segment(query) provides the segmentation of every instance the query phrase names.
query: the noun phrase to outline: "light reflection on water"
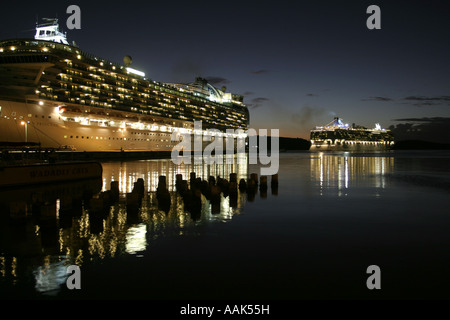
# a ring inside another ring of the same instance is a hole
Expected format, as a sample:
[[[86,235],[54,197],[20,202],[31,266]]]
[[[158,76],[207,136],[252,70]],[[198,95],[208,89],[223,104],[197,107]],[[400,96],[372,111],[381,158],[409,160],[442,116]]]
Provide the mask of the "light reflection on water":
[[[66,268],[73,263],[81,267],[86,261],[116,257],[125,254],[141,256],[154,241],[162,237],[169,237],[196,233],[196,227],[208,223],[230,221],[234,215],[241,213],[247,198],[240,193],[235,204],[231,205],[229,196],[221,195],[220,212],[213,212],[209,201],[203,194],[201,212],[195,214],[185,210],[181,196],[176,191],[175,183],[177,175],[181,174],[185,180],[189,180],[191,172],[196,172],[196,177],[206,181],[210,176],[228,179],[231,173],[236,173],[238,181],[247,178],[247,156],[234,156],[231,161],[227,161],[228,157],[219,159],[224,164],[202,165],[196,164],[175,166],[170,159],[103,163],[103,179],[12,190],[1,190],[0,201],[2,212],[2,237],[0,245],[0,283],[15,284],[29,281],[29,270],[31,266],[35,291],[47,295],[55,295],[67,279]],[[120,194],[118,202],[97,213],[91,205],[91,199],[99,199],[99,194],[109,190],[112,181],[118,181]],[[133,186],[140,177],[144,180],[146,190],[139,211],[129,211],[126,202],[126,194],[132,192]],[[159,176],[166,176],[168,189],[171,196],[170,208],[166,213],[158,207],[156,192]]]
[[[67,258],[63,257],[57,257],[57,261],[51,261],[51,257],[47,256],[44,260],[44,264],[34,269],[33,274],[36,282],[35,287],[36,291],[43,294],[50,295],[56,295],[59,290],[61,285],[65,284],[67,277],[67,272],[66,272],[68,264],[67,262]]]
[[[147,233],[147,228],[146,224],[142,223],[135,226],[130,227],[127,231],[126,238],[125,251],[130,254],[135,254],[146,249],[147,245],[146,235]]]
[[[371,188],[380,189],[386,189],[386,174],[392,173],[394,166],[394,155],[377,157],[362,156],[359,154],[353,154],[348,152],[336,153],[325,153],[321,152],[315,156],[311,156],[310,160],[311,170],[311,181],[319,187],[320,196],[327,192],[333,192],[338,191],[338,196],[347,196],[349,188],[362,187],[361,183],[365,185],[369,184]]]
[[[392,204],[400,202],[406,207],[411,201],[402,187],[410,187],[412,183],[421,187],[426,180],[431,187],[445,186],[450,173],[448,167],[448,153],[441,156],[424,153],[413,155],[398,153],[306,153],[280,154],[280,195],[272,191],[272,197],[257,190],[258,198],[239,191],[235,204],[222,194],[218,213],[213,211],[210,203],[203,195],[200,214],[194,214],[185,210],[183,200],[176,190],[176,177],[179,173],[188,181],[192,172],[205,181],[209,176],[228,178],[231,173],[237,173],[237,180],[247,179],[250,173],[258,172],[259,167],[235,158],[232,164],[214,165],[184,165],[176,166],[169,160],[156,160],[103,163],[103,179],[97,180],[21,189],[0,191],[0,288],[5,287],[1,292],[6,295],[9,288],[21,285],[30,287],[39,294],[56,295],[68,276],[65,272],[68,265],[75,264],[79,266],[109,259],[113,261],[119,257],[146,257],[152,255],[152,247],[156,241],[172,238],[202,235],[204,225],[223,224],[228,228],[238,228],[240,223],[228,223],[243,214],[253,229],[249,229],[244,232],[255,238],[255,243],[264,242],[270,233],[286,235],[292,241],[308,237],[314,239],[323,234],[318,225],[313,222],[316,214],[332,209],[334,215],[328,221],[320,221],[320,227],[333,230],[339,226],[350,235],[359,236],[356,229],[351,228],[346,231],[346,215],[356,208],[360,211],[371,197],[385,201],[380,203],[370,202],[379,206],[368,210],[391,210],[390,222],[396,217]],[[119,181],[120,197],[116,204],[94,213],[89,200],[109,190],[112,181]],[[131,192],[138,179],[144,179],[146,192],[139,210],[133,211],[127,207],[126,194]],[[162,175],[167,177],[167,186],[171,196],[171,206],[167,212],[159,209],[156,191],[159,179]],[[269,218],[262,213],[276,217],[269,225],[259,224]],[[235,246],[236,262],[239,255],[239,248]],[[296,247],[296,242],[290,242],[289,246]],[[368,219],[377,219],[369,215]],[[286,260],[293,256],[284,256]],[[289,249],[287,254],[294,254]]]
[[[103,169],[103,173],[102,190],[108,190],[111,181],[119,181],[120,191],[124,193],[132,191],[134,183],[140,178],[143,178],[148,192],[156,191],[159,176],[163,175],[167,177],[167,186],[170,191],[175,191],[176,174],[182,174],[185,179],[189,180],[190,172],[195,172],[196,176],[206,180],[211,176],[224,178],[228,179],[231,173],[237,173],[238,182],[242,178],[247,179],[248,162],[246,155],[235,155],[237,156],[217,156],[216,163],[212,165],[204,164],[196,164],[198,157],[192,157],[192,164],[183,164],[176,166],[170,159],[160,160],[148,160],[125,162],[108,162],[102,163]]]

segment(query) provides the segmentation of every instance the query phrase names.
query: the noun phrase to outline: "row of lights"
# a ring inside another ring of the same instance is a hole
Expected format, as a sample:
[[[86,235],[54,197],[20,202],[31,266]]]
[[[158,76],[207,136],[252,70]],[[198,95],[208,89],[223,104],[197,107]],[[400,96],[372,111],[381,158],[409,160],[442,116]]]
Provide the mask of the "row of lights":
[[[388,142],[386,143],[391,143],[391,141],[358,141],[360,142],[354,141],[339,141],[341,142],[351,144],[359,144],[357,143],[364,144],[382,144]],[[329,142],[332,143],[332,140],[324,140],[323,143]],[[312,145],[313,144],[317,142],[315,140],[311,140]],[[336,142],[338,142],[337,140]]]
[[[238,133],[240,134],[232,133],[225,133],[207,130],[202,132],[201,130],[195,130],[187,128],[176,128],[168,126],[161,126],[161,127],[154,125],[146,125],[148,130],[156,131],[160,128],[160,131],[177,131],[182,134],[185,133],[191,134],[193,131],[195,135],[196,134],[202,134],[207,135],[229,137],[240,138],[248,136],[244,133]],[[131,125],[133,129],[145,130],[145,125],[139,122],[140,123],[128,123],[128,125]],[[27,143],[27,127],[30,121],[21,121],[20,125],[25,126],[25,140]],[[89,119],[81,117],[75,118],[76,122],[80,122],[87,125]],[[119,129],[120,132],[126,132],[126,123],[122,122]],[[105,123],[105,120],[92,119],[91,121],[95,121]],[[44,105],[44,101],[40,101],[37,103],[41,106]],[[64,112],[59,105],[59,113],[61,114]],[[108,122],[113,125],[116,123],[113,121]],[[68,118],[62,116],[63,121]]]
[[[42,50],[44,52],[48,52],[49,49],[47,47],[43,47]],[[12,51],[15,51],[16,49],[16,47],[15,46],[11,46],[9,49]],[[4,52],[4,48],[0,48],[0,52]]]

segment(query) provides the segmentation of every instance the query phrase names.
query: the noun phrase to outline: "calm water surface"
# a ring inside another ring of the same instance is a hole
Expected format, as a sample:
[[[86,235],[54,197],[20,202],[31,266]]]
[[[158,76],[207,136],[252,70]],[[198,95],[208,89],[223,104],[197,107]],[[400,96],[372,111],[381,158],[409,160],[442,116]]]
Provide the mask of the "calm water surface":
[[[229,179],[230,173],[237,173],[238,181],[259,172],[259,167],[235,158],[233,164],[213,165],[173,165],[170,160],[157,160],[103,163],[103,178],[98,180],[24,189],[4,190],[0,192],[0,297],[65,298],[219,299],[394,298],[449,298],[450,271],[450,228],[449,197],[450,185],[449,152],[429,151],[425,152],[361,153],[280,153],[279,187],[271,189],[270,180],[267,192],[257,191],[255,195],[240,191],[236,197],[221,195],[220,205],[214,207],[204,195],[199,212],[187,212],[175,184],[177,174],[188,180],[192,171],[205,181],[211,176]],[[110,189],[111,181],[119,181],[120,196],[118,202],[101,210],[96,207],[99,194]],[[144,179],[145,191],[141,206],[133,210],[126,202],[126,194],[131,192],[138,178]],[[81,267],[82,289],[75,291],[66,289],[67,266],[75,264]],[[156,193],[159,176],[165,176],[171,197],[170,208],[159,208]],[[381,267],[381,290],[371,291],[366,288],[367,268],[370,264]]]

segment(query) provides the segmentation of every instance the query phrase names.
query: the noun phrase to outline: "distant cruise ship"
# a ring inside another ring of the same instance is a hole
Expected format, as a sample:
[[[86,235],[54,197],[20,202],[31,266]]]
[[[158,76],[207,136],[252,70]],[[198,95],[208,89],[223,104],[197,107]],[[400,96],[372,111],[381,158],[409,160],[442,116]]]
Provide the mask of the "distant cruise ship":
[[[343,150],[385,150],[390,148],[394,143],[394,138],[391,131],[384,129],[377,123],[373,129],[369,129],[359,126],[354,125],[350,127],[348,124],[344,124],[341,118],[335,117],[333,121],[322,127],[317,127],[311,131],[310,137],[311,143],[310,151]]]
[[[249,112],[243,101],[243,96],[226,92],[226,88],[218,89],[199,77],[191,84],[159,83],[146,78],[144,73],[130,67],[132,57],[126,56],[123,65],[111,62],[80,50],[75,44],[70,45],[65,34],[60,32],[57,19],[45,19],[45,23],[37,25],[34,39],[19,39],[0,41],[0,145],[33,145],[45,148],[65,149],[82,151],[170,151],[178,142],[171,142],[172,131],[194,134],[194,121],[202,121],[202,134],[207,134],[208,129],[217,129],[221,131],[218,135],[229,136],[225,129],[242,129],[241,137],[246,134],[249,122]],[[237,132],[232,138],[237,138]]]

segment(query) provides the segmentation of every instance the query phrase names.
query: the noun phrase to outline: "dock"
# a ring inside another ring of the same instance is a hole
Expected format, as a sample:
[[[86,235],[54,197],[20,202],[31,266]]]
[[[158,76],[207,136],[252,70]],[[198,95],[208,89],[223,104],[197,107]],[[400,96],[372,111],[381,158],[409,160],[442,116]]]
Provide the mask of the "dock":
[[[69,162],[65,163],[44,163],[17,165],[0,166],[0,188],[49,183],[73,181],[86,179],[101,178],[102,176],[102,167],[100,163],[96,162]]]
[[[6,146],[0,144],[0,164],[5,163],[29,161],[47,161],[51,163],[62,161],[121,161],[134,160],[157,159],[171,158],[171,152],[167,151],[133,151],[129,150],[115,151],[77,151],[65,149],[49,148],[42,148],[38,145],[31,145],[19,144],[15,146],[10,145]]]

